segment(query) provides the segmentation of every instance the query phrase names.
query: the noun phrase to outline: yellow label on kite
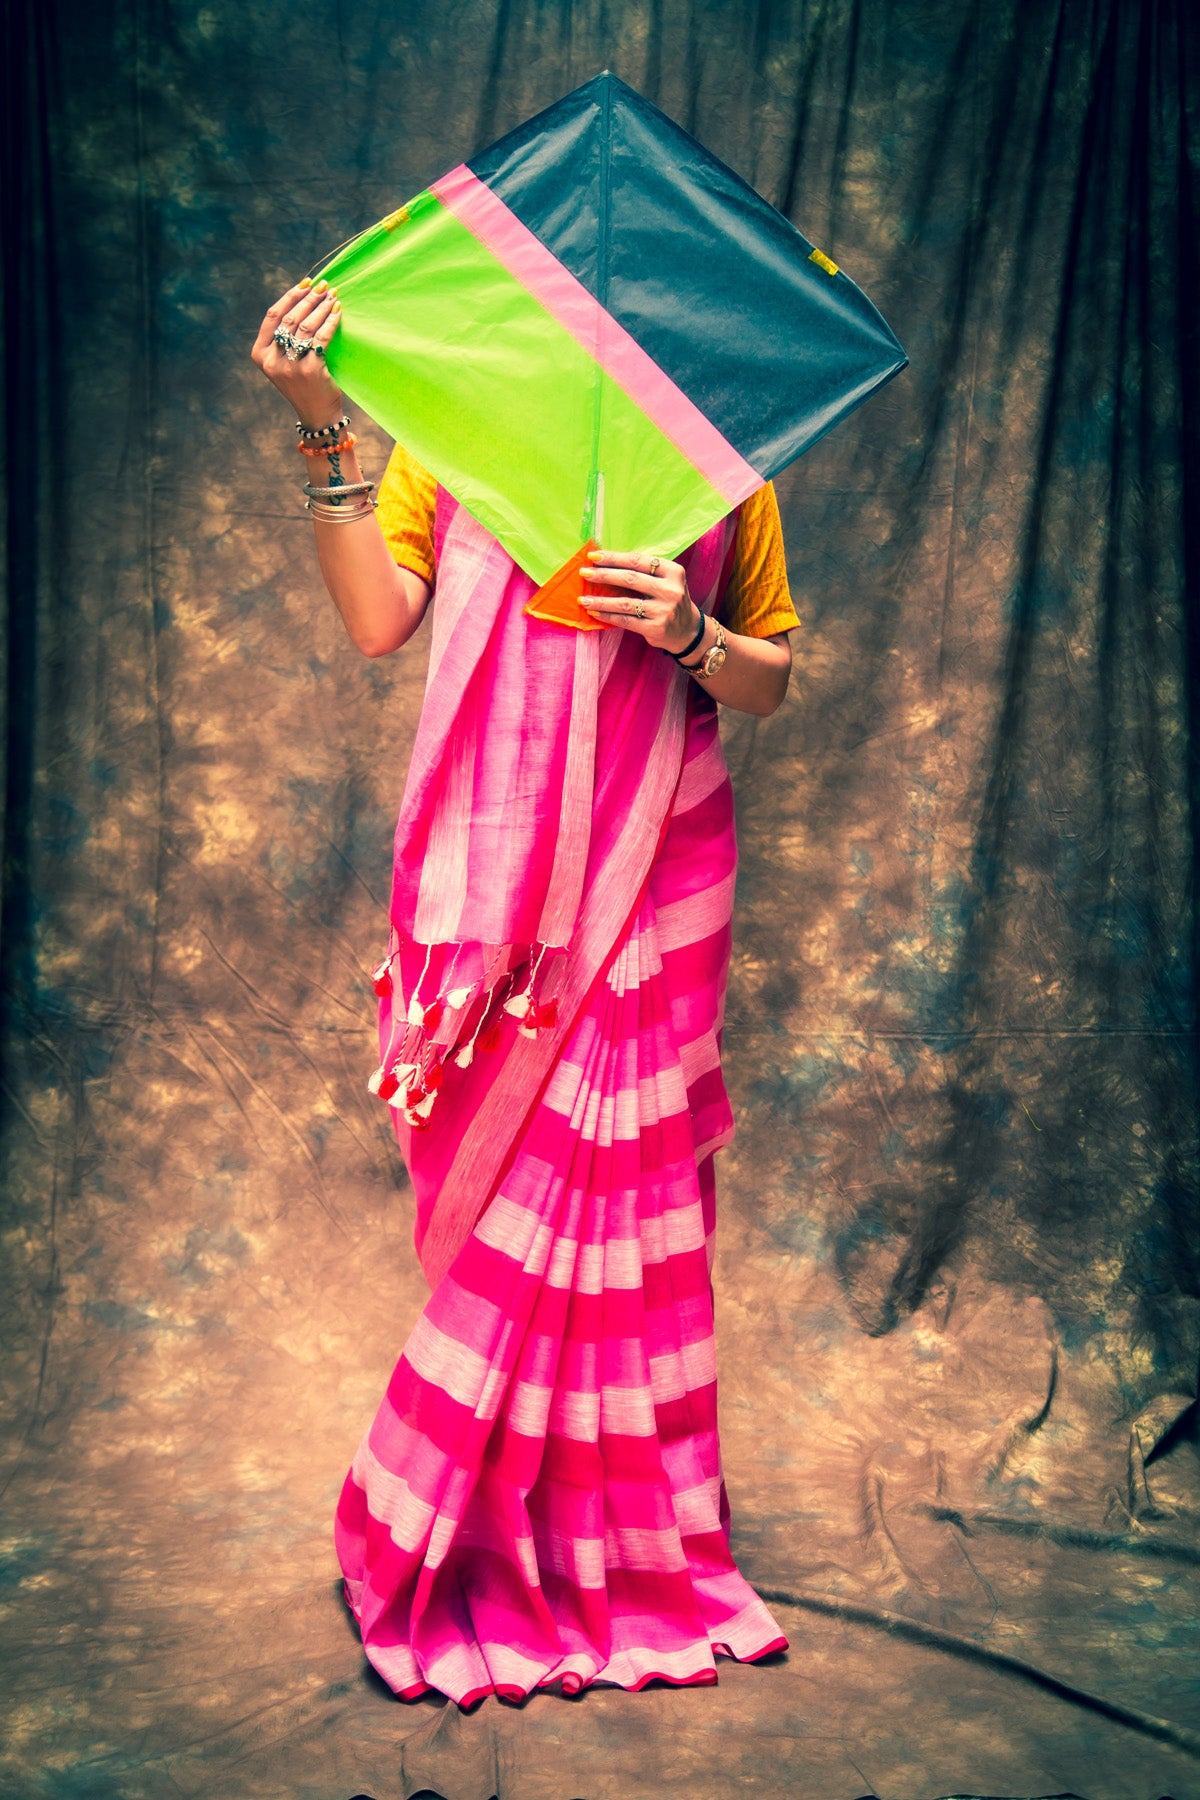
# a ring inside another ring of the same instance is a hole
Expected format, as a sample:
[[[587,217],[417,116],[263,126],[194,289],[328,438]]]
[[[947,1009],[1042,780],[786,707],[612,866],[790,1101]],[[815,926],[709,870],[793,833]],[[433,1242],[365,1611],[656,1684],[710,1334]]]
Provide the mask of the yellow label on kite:
[[[839,266],[821,250],[814,248],[811,252],[808,260],[812,261],[830,276],[836,275],[839,271]]]

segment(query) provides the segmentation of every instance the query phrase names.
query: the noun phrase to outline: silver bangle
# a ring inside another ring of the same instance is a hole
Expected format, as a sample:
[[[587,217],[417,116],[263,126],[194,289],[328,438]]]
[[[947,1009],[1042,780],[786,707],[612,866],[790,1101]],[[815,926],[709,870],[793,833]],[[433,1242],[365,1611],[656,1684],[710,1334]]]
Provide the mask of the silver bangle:
[[[348,483],[335,486],[319,487],[306,483],[301,491],[309,498],[314,499],[331,499],[341,497],[348,498],[372,493],[375,483],[367,481],[362,481],[355,483]]]
[[[369,502],[354,506],[336,507],[309,500],[306,504],[306,509],[314,519],[334,523],[343,523],[369,516],[375,516],[375,503]]]

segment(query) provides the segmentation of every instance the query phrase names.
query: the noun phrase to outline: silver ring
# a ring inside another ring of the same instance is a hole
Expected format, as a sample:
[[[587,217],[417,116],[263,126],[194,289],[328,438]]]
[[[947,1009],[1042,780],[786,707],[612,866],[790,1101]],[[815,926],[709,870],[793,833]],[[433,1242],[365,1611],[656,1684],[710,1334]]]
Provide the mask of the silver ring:
[[[635,609],[635,615],[639,620],[643,620],[646,616],[646,609],[643,601],[639,599],[636,604]]]

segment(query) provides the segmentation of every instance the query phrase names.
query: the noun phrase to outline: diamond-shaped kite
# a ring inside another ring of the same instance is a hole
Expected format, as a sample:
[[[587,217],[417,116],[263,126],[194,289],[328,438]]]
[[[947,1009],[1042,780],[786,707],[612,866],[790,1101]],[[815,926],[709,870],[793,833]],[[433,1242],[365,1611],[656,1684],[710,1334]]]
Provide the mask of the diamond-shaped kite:
[[[907,364],[895,335],[858,287],[738,176],[621,80],[606,71],[449,173],[335,254],[319,272],[338,287],[343,319],[326,359],[340,385],[425,465],[539,583],[549,583],[588,540],[676,555]]]

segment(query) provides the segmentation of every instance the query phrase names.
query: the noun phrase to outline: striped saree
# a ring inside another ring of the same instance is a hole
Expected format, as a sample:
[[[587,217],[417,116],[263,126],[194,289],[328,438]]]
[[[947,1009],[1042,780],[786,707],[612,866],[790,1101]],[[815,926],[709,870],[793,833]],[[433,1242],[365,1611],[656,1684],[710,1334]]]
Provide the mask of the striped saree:
[[[732,804],[712,700],[631,632],[574,633],[524,620],[519,604],[533,587],[470,517],[439,496],[438,592],[430,680],[398,830],[389,958],[379,971],[381,1064],[373,1085],[389,1101],[417,1197],[417,1243],[432,1289],[344,1483],[335,1530],[346,1590],[370,1663],[403,1699],[434,1689],[465,1705],[491,1692],[516,1701],[538,1687],[713,1682],[717,1652],[748,1661],[785,1646],[784,1635],[733,1563],[718,1438],[711,1273],[714,1223],[713,1153],[733,1135],[719,1052],[736,858]],[[509,844],[480,831],[494,760],[477,756],[464,803],[461,750],[545,648],[527,703],[545,706],[550,734],[504,785]],[[693,595],[711,610],[728,575],[732,519],[685,553]],[[470,900],[476,870],[441,868],[436,893],[421,891],[440,843],[449,859],[481,856],[490,876]],[[454,924],[433,914],[455,879]],[[527,811],[553,823],[527,829]]]

